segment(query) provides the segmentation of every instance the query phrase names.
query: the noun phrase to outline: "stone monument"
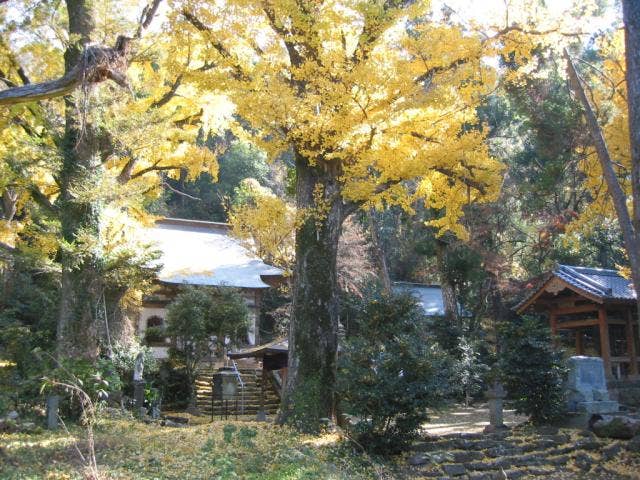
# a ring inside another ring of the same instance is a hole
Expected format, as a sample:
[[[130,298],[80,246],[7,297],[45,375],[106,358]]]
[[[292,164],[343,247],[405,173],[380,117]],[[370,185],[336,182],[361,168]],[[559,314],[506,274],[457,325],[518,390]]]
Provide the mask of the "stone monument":
[[[46,404],[47,426],[48,430],[57,430],[58,426],[59,404],[60,397],[57,395],[51,395],[47,397]]]
[[[144,358],[142,351],[137,356],[135,361],[133,377],[134,387],[134,401],[135,413],[142,417],[147,413],[144,406],[145,388],[145,383],[143,378]]]
[[[506,392],[503,387],[499,382],[495,382],[491,388],[485,393],[487,400],[489,411],[489,425],[485,427],[484,432],[489,433],[509,429],[504,423],[503,416],[503,401],[506,396]]]
[[[569,411],[579,413],[593,414],[614,413],[618,411],[620,405],[615,401],[611,400],[608,393],[604,369],[603,360],[599,357],[574,356],[570,358],[568,362],[570,370],[566,385],[568,392],[567,402]]]

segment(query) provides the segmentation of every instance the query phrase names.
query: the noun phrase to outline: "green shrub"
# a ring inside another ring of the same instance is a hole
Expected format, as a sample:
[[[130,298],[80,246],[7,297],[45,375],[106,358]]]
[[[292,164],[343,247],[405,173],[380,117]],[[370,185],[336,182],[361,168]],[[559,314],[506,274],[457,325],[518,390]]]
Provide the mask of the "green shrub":
[[[41,352],[54,350],[55,344],[59,289],[55,274],[39,271],[29,262],[18,259],[5,269],[0,269],[0,397],[4,407],[0,406],[0,415],[4,409],[16,409],[22,413],[28,413],[35,405],[42,406],[43,400],[40,394],[41,378],[51,367],[53,360]]]
[[[174,346],[168,351],[173,361],[183,366],[191,386],[189,390],[193,406],[196,398],[195,381],[197,374],[197,367],[201,360],[211,353],[210,349],[211,337],[216,335],[219,346],[223,345],[225,337],[229,337],[233,341],[242,338],[246,333],[248,317],[248,308],[239,291],[233,288],[185,287],[168,306],[167,325],[166,334],[172,338]]]
[[[454,392],[461,396],[467,406],[471,403],[472,399],[480,393],[485,388],[485,376],[489,370],[489,366],[484,363],[479,346],[478,341],[473,341],[465,337],[460,337],[458,342],[457,353],[457,358],[453,361],[451,382]]]
[[[57,367],[50,372],[44,379],[43,390],[53,391],[64,396],[60,407],[63,416],[75,419],[79,418],[82,412],[79,400],[75,394],[72,387],[80,388],[86,393],[94,404],[105,402],[114,394],[121,391],[122,384],[116,368],[110,359],[100,358],[93,362],[88,360],[67,358],[60,361]],[[72,386],[68,388],[63,385]]]
[[[352,309],[350,330],[352,334],[347,338],[340,354],[338,382],[341,409],[353,422],[350,431],[363,446],[374,453],[394,453],[403,449],[419,432],[420,427],[428,419],[427,410],[437,405],[448,390],[448,359],[425,331],[425,320],[421,309],[412,297],[404,295],[388,295],[374,292],[369,298],[360,301],[358,308]]]
[[[158,371],[149,376],[144,375],[152,385],[159,390],[162,401],[163,408],[179,409],[183,409],[188,406],[189,396],[184,393],[189,392],[191,388],[191,384],[183,366],[177,364],[170,359],[166,359],[160,363]]]
[[[502,348],[499,359],[500,372],[508,395],[513,401],[517,412],[528,415],[532,423],[537,425],[552,423],[560,419],[566,411],[566,405],[564,387],[567,371],[563,358],[562,352],[554,347],[548,326],[537,317],[524,316],[514,319],[500,327],[501,344]]]
[[[157,327],[149,327],[145,330],[144,335],[144,340],[145,344],[150,345],[155,345],[160,344],[164,345],[167,335],[164,328],[156,326]]]

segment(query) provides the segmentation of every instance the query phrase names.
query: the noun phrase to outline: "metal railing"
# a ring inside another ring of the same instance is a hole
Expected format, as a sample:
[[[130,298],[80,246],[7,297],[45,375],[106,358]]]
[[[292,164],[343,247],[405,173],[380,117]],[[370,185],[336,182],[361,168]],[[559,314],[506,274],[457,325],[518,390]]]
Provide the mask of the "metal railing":
[[[240,409],[241,415],[244,415],[245,399],[245,386],[242,377],[235,360],[232,360],[233,371],[237,379],[238,383],[240,387],[241,400],[240,405]]]

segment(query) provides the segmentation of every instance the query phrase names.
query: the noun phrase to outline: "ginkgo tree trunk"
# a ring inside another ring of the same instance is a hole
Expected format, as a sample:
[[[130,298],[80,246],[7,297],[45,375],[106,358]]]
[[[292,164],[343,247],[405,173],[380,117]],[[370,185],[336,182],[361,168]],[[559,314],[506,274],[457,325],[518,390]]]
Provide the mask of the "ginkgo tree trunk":
[[[188,80],[202,91],[224,92],[233,102],[242,127],[251,126],[243,133],[275,159],[285,150],[295,154],[297,213],[301,216],[296,232],[296,255],[293,283],[293,311],[289,336],[289,366],[279,420],[311,431],[335,416],[335,389],[339,318],[336,258],[342,222],[355,209],[399,205],[409,210],[418,198],[444,213],[432,224],[442,233],[449,231],[464,237],[466,233],[459,222],[466,204],[494,200],[501,186],[501,165],[488,154],[484,131],[480,126],[474,109],[495,85],[495,73],[480,59],[495,52],[495,44],[458,27],[431,21],[428,2],[396,1],[365,2],[337,1],[332,2],[269,0],[215,2],[192,0],[177,3],[171,18],[174,32],[180,32],[182,42],[172,55],[176,62],[188,61],[193,73]]]

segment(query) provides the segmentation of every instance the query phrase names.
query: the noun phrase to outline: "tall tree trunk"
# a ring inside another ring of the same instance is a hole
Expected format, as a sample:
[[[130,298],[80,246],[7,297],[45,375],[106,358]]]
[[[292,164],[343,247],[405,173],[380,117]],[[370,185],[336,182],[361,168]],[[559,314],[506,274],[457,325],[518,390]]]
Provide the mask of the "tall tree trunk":
[[[295,193],[299,211],[315,212],[307,216],[296,232],[296,260],[294,271],[293,302],[289,336],[289,354],[287,382],[284,388],[279,422],[292,424],[304,431],[317,431],[323,418],[333,419],[335,415],[335,390],[339,311],[339,294],[336,264],[339,238],[345,214],[338,182],[339,173],[330,171],[335,165],[317,162],[313,167],[301,155],[296,155],[297,188]]]
[[[626,252],[630,263],[633,282],[637,298],[637,320],[640,333],[640,139],[640,4],[637,0],[623,0],[623,15],[625,27],[626,80],[631,157],[632,212],[630,213],[627,206],[627,197],[617,177],[603,133],[571,58],[566,50],[567,67],[571,86],[584,108],[586,120],[597,154],[622,233]]]
[[[635,266],[632,262],[632,272],[634,285],[637,296],[638,318],[639,332],[640,334],[640,257],[640,217],[640,3],[636,0],[623,0],[623,14],[625,29],[626,73],[629,130],[630,134],[631,162],[632,208],[632,222],[635,235],[636,261]]]
[[[502,293],[500,289],[498,274],[492,271],[487,271],[488,279],[487,300],[488,312],[491,319],[491,330],[495,337],[495,352],[499,357],[501,350],[501,340],[498,333],[500,325],[504,322],[508,321],[511,313],[511,310],[505,305]]]
[[[447,243],[436,237],[436,256],[437,266],[439,273],[441,290],[443,299],[443,303],[445,315],[445,320],[449,325],[453,325],[461,332],[460,318],[455,287],[447,274],[446,261]]]
[[[384,290],[387,294],[391,292],[391,282],[385,253],[380,236],[380,222],[374,209],[370,209],[367,214],[368,218],[374,256],[378,272]]]
[[[59,206],[62,236],[66,245],[61,249],[62,279],[60,309],[57,328],[58,355],[94,359],[98,353],[96,325],[96,315],[100,294],[99,258],[93,246],[80,254],[75,247],[80,237],[98,240],[101,205],[97,201],[84,198],[78,192],[97,186],[101,175],[101,166],[94,129],[90,122],[88,113],[83,111],[86,105],[77,105],[73,96],[65,96],[65,132],[63,140],[63,163],[59,178],[60,192],[57,202]],[[77,42],[71,43],[65,53],[65,71],[69,72],[81,61],[83,49],[90,43],[95,24],[91,0],[66,0],[69,20],[69,35],[78,38]]]

